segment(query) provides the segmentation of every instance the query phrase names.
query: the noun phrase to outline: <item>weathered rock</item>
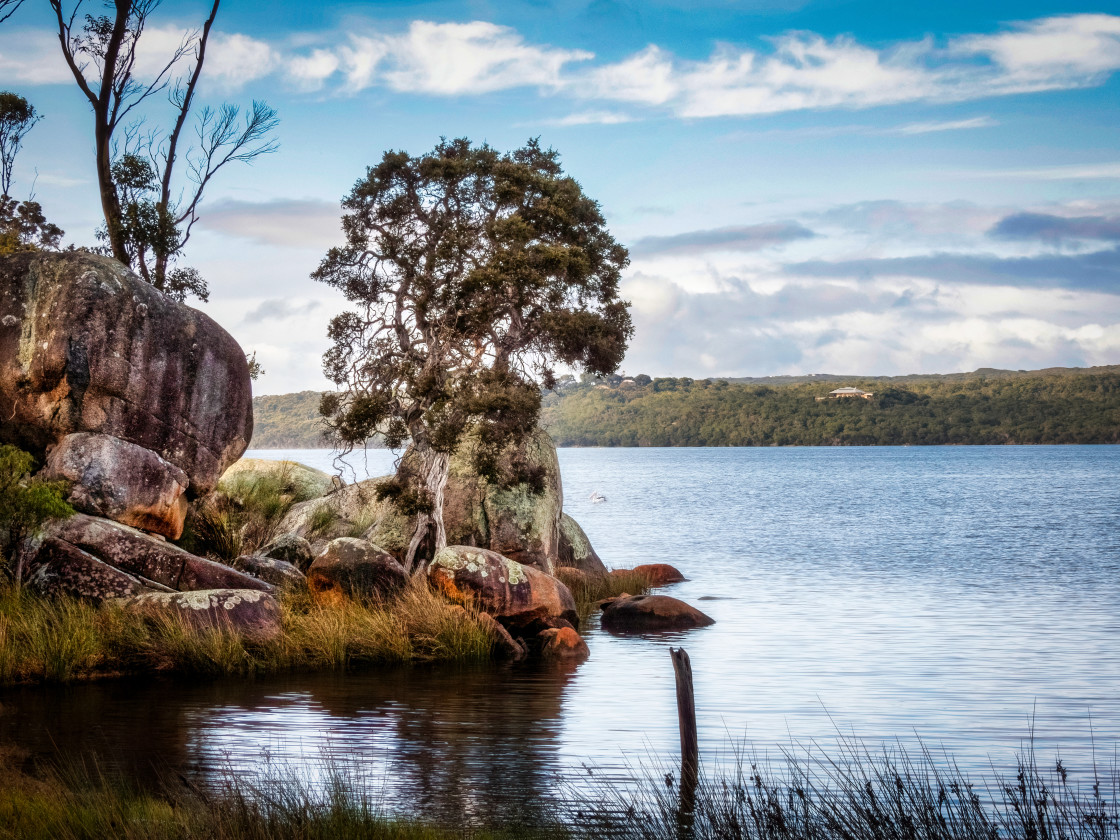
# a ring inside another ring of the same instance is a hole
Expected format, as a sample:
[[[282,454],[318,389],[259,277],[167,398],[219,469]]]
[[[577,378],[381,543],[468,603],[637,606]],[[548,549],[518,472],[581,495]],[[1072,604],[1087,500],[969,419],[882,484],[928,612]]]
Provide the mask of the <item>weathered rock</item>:
[[[174,540],[181,536],[187,509],[186,492],[189,480],[184,472],[152,451],[109,435],[80,432],[68,435],[50,452],[43,477],[73,482],[68,499],[76,509],[86,513],[109,518],[133,527],[162,534]]]
[[[232,564],[235,568],[256,578],[277,586],[286,586],[301,587],[306,585],[306,576],[294,565],[286,561],[259,555],[241,555]]]
[[[145,613],[176,616],[195,629],[232,629],[252,638],[263,640],[274,638],[282,632],[282,612],[273,595],[256,590],[234,589],[215,589],[189,592],[147,593],[120,600],[124,608]]]
[[[577,569],[591,575],[606,575],[608,570],[593,548],[586,534],[577,522],[567,514],[562,514],[559,525],[557,565]]]
[[[314,556],[309,541],[295,534],[285,533],[278,536],[274,539],[259,552],[260,555],[292,564],[301,572],[305,572],[310,566]]]
[[[680,600],[665,595],[641,595],[615,599],[609,603],[604,604],[602,614],[602,627],[612,633],[636,633],[669,630],[680,630],[708,626],[715,623],[709,616]]]
[[[245,487],[263,478],[271,479],[278,482],[301,500],[321,497],[342,484],[338,477],[294,461],[242,458],[227,469],[218,483],[218,489],[233,497],[239,497]]]
[[[378,501],[376,495],[377,487],[391,477],[380,477],[337,488],[325,496],[294,505],[279,525],[280,530],[305,538],[313,544],[318,541],[359,534],[399,559],[404,558],[413,530],[413,522],[398,512],[389,502]]]
[[[14,443],[42,458],[48,448],[74,432],[104,433],[152,451],[187,474],[190,494],[201,495],[212,489],[225,469],[243,454],[252,433],[251,385],[245,355],[234,339],[207,316],[172,300],[112,259],[87,254],[39,252],[0,257],[0,442]]]
[[[478,613],[479,621],[489,632],[494,642],[496,652],[501,658],[522,659],[526,653],[525,648],[515,640],[506,628],[493,617],[487,613]]]
[[[51,596],[66,594],[96,603],[109,599],[136,595],[156,590],[157,584],[142,581],[101,561],[69,543],[49,537],[42,541],[29,565],[27,581],[28,587],[42,595]]]
[[[669,564],[646,564],[634,567],[631,571],[645,577],[649,582],[649,586],[655,587],[689,580],[678,570]]]
[[[410,576],[393,556],[365,540],[344,537],[332,540],[313,562],[307,574],[307,584],[314,598],[321,603],[337,603],[346,598],[383,598],[397,593],[407,585]]]
[[[476,603],[481,610],[492,615],[508,628],[520,628],[547,617],[563,618],[574,625],[578,622],[574,598],[564,584],[535,568],[523,565],[489,550],[463,546],[449,546],[438,553],[428,568],[429,580],[437,590],[456,603]]]
[[[45,536],[68,543],[121,570],[179,591],[226,588],[271,591],[271,585],[224,565],[195,556],[173,545],[129,527],[109,520],[78,514],[49,526]]]
[[[568,627],[544,630],[539,636],[541,647],[541,655],[546,658],[575,659],[583,659],[589,656],[590,652],[585,642],[574,629]]]

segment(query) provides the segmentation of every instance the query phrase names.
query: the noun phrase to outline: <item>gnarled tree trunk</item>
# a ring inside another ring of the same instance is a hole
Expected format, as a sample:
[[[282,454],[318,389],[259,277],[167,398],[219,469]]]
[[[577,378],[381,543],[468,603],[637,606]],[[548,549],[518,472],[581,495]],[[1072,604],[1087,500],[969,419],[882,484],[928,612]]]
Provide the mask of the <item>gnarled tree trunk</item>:
[[[417,553],[426,535],[432,534],[432,550],[433,556],[448,545],[443,515],[444,498],[449,472],[450,455],[435,451],[428,443],[420,443],[416,446],[421,465],[421,473],[419,478],[431,504],[431,511],[418,516],[416,528],[412,537],[405,560],[405,569],[411,573],[422,567],[425,558],[417,559]]]

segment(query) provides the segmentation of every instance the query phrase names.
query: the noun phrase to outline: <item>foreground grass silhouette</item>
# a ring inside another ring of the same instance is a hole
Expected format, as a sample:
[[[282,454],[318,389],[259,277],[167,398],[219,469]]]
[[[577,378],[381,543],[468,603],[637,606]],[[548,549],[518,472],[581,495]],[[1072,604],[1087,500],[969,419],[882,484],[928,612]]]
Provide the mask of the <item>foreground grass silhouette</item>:
[[[74,838],[260,840],[363,838],[442,840],[449,838],[619,838],[639,840],[978,840],[1117,840],[1120,836],[1120,776],[1114,759],[1107,769],[1065,767],[1060,759],[1042,767],[1029,740],[1013,775],[970,779],[948,755],[938,757],[920,745],[911,753],[899,743],[873,753],[856,739],[843,739],[831,756],[817,749],[801,757],[787,753],[775,762],[760,761],[742,752],[732,771],[704,773],[695,789],[682,790],[672,774],[645,772],[646,781],[628,785],[609,782],[592,793],[559,790],[553,819],[548,824],[528,824],[513,812],[505,828],[435,824],[389,816],[375,805],[379,791],[354,782],[336,767],[325,785],[315,788],[292,777],[255,783],[230,775],[205,789],[181,777],[152,794],[87,771],[50,772],[34,777],[15,771],[15,756],[0,754],[0,839]]]

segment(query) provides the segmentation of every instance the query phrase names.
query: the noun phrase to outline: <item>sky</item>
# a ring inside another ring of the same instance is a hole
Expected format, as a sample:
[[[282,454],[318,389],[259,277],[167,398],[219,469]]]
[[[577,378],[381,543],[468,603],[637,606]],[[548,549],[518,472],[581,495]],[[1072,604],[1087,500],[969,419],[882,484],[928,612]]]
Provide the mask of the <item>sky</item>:
[[[211,106],[264,100],[279,112],[278,151],[247,166],[229,166],[211,183],[185,259],[210,281],[210,301],[196,306],[220,322],[266,369],[254,390],[262,395],[329,387],[320,370],[328,320],[346,306],[340,295],[309,278],[328,248],[342,243],[339,202],[387,149],[425,154],[443,137],[466,137],[508,151],[534,138],[559,152],[565,169],[601,205],[610,230],[632,253],[622,288],[637,330],[621,369],[632,375],[711,377],[825,373],[875,375],[1120,364],[1120,3],[1002,2],[881,3],[862,0],[538,0],[327,3],[224,3],[208,50],[201,98]],[[24,94],[44,115],[17,159],[13,194],[35,196],[73,244],[93,244],[100,211],[93,171],[92,116],[65,65],[42,0],[31,0],[0,28],[0,88]],[[205,18],[207,3],[165,0],[148,25],[139,67],[150,68]],[[167,125],[167,117],[152,112],[147,126]]]

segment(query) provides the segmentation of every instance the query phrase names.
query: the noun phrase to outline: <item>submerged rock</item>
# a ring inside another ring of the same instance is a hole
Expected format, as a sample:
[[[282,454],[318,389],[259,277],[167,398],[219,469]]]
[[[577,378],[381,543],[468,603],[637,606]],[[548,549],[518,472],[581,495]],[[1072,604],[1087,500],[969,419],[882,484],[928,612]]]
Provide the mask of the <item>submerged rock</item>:
[[[64,479],[72,483],[68,499],[76,509],[85,513],[108,518],[136,528],[161,534],[173,540],[181,537],[187,509],[188,478],[183,471],[150,450],[109,435],[82,432],[68,435],[51,451],[43,475],[51,479]]]
[[[321,603],[339,603],[345,598],[367,599],[388,597],[404,589],[409,579],[407,572],[393,556],[367,541],[354,538],[341,538],[331,541],[315,559],[307,572],[307,584],[314,598]]]
[[[634,567],[631,571],[645,577],[649,582],[649,586],[656,587],[688,580],[679,570],[668,564],[646,564]]]
[[[590,653],[588,646],[575,630],[569,627],[548,629],[539,634],[539,640],[541,644],[541,656],[547,658],[570,659],[586,659]]]
[[[535,621],[547,618],[561,618],[575,625],[578,621],[574,598],[563,583],[538,569],[524,565],[489,550],[465,546],[449,546],[438,553],[428,568],[429,580],[436,589],[455,603],[475,603],[482,611],[492,615],[508,628],[513,629],[526,627]]]
[[[678,599],[663,595],[640,595],[613,599],[603,605],[601,623],[603,628],[613,633],[636,633],[669,630],[680,630],[708,626],[715,623],[713,619],[697,609]]]
[[[0,441],[15,444],[41,458],[69,434],[85,432],[108,435],[150,450],[186,474],[190,495],[201,496],[215,487],[220,475],[245,451],[252,433],[251,383],[244,352],[230,335],[205,314],[172,300],[113,259],[82,253],[35,252],[0,257]]]
[[[123,599],[118,602],[127,609],[149,614],[161,614],[178,618],[194,629],[232,629],[259,640],[275,639],[282,631],[282,614],[279,604],[272,595],[256,590],[232,589],[217,589],[189,592],[147,593]]]

